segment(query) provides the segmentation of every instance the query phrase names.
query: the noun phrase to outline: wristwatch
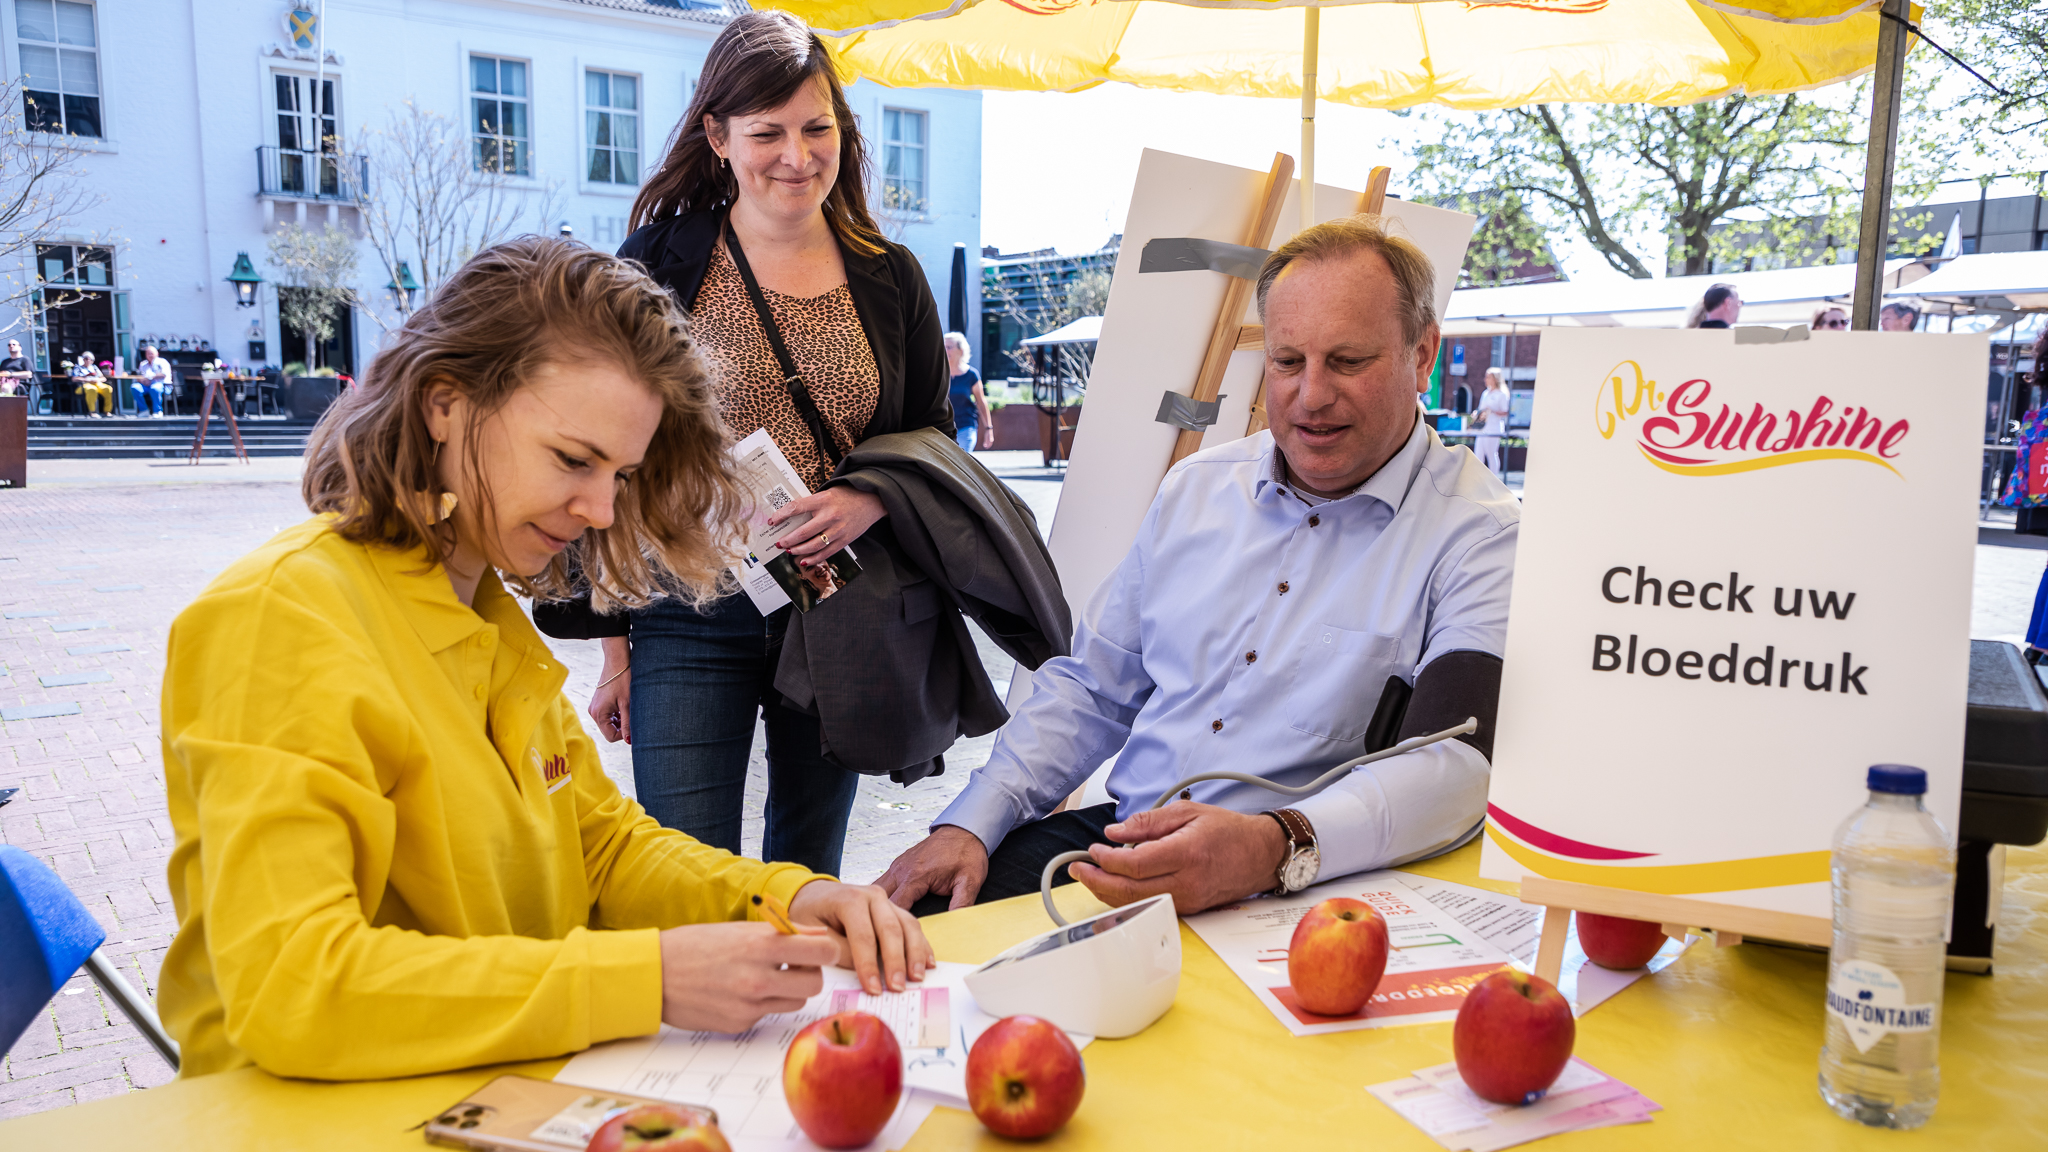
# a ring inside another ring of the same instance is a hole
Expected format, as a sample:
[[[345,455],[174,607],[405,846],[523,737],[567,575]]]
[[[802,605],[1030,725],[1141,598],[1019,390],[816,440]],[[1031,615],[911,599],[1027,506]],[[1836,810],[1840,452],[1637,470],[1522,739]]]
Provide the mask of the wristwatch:
[[[1288,839],[1288,847],[1277,872],[1277,885],[1272,895],[1287,895],[1301,890],[1313,884],[1320,870],[1320,854],[1313,826],[1303,814],[1292,808],[1264,812],[1279,823]]]

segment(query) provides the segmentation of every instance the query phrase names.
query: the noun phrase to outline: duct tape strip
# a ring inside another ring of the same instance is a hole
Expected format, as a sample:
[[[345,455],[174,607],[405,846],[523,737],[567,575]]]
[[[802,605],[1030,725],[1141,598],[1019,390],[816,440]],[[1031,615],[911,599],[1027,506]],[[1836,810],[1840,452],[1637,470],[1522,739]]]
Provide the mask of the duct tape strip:
[[[1270,254],[1269,250],[1197,238],[1179,237],[1175,238],[1156,238],[1146,243],[1141,254],[1140,273],[1209,270],[1255,282],[1263,264]]]
[[[1772,326],[1746,326],[1733,329],[1734,343],[1738,345],[1791,343],[1809,340],[1811,333],[1807,325],[1794,325],[1788,328],[1779,328]]]
[[[1186,431],[1202,432],[1217,422],[1220,410],[1221,395],[1216,401],[1198,401],[1179,393],[1168,391],[1163,394],[1155,420]]]

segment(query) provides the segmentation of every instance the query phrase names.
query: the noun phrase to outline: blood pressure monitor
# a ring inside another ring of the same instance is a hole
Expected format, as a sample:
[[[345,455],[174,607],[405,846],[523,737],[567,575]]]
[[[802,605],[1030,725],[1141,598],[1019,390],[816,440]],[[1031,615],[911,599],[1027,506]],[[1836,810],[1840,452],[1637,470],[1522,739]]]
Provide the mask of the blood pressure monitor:
[[[1064,926],[1018,944],[965,977],[965,984],[982,1010],[999,1017],[1023,1013],[1047,1019],[1063,1029],[1109,1039],[1133,1036],[1165,1013],[1176,997],[1182,963],[1179,927],[1171,897],[1162,895]]]

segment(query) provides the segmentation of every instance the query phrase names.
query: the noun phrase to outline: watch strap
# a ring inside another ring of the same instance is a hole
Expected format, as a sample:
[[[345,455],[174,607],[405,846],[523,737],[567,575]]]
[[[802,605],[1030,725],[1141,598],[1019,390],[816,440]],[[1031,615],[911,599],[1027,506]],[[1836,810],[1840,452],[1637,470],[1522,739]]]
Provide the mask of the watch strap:
[[[1317,850],[1317,843],[1312,825],[1304,815],[1293,809],[1267,810],[1262,814],[1271,817],[1279,824],[1287,838],[1288,846],[1276,876],[1276,884],[1272,895],[1287,895],[1294,891],[1287,886],[1284,877],[1288,864],[1303,852]]]
[[[1312,825],[1305,815],[1294,809],[1288,808],[1271,812],[1288,832],[1290,843],[1297,848],[1318,846],[1318,842]]]

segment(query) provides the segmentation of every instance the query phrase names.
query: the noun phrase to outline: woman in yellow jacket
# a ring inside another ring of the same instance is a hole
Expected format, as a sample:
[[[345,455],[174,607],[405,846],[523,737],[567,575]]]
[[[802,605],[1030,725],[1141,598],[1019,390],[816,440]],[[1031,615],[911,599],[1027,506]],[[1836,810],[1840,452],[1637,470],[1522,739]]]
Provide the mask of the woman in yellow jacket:
[[[176,841],[168,876],[181,924],[163,965],[159,1001],[189,1077],[255,1064],[276,1074],[329,1079],[383,1078],[555,1055],[670,1025],[731,1031],[798,1006],[822,987],[821,965],[851,964],[872,992],[920,978],[932,957],[917,924],[873,889],[842,885],[793,865],[751,862],[660,827],[610,782],[562,689],[564,673],[499,577],[529,596],[565,594],[572,550],[598,600],[636,607],[663,593],[699,600],[714,594],[741,493],[728,470],[715,399],[675,303],[634,266],[568,242],[531,238],[489,249],[462,268],[377,356],[360,390],[336,402],[310,441],[303,489],[315,516],[230,566],[173,624],[162,699],[166,782]],[[751,906],[757,893],[786,900],[803,933],[781,936]]]

